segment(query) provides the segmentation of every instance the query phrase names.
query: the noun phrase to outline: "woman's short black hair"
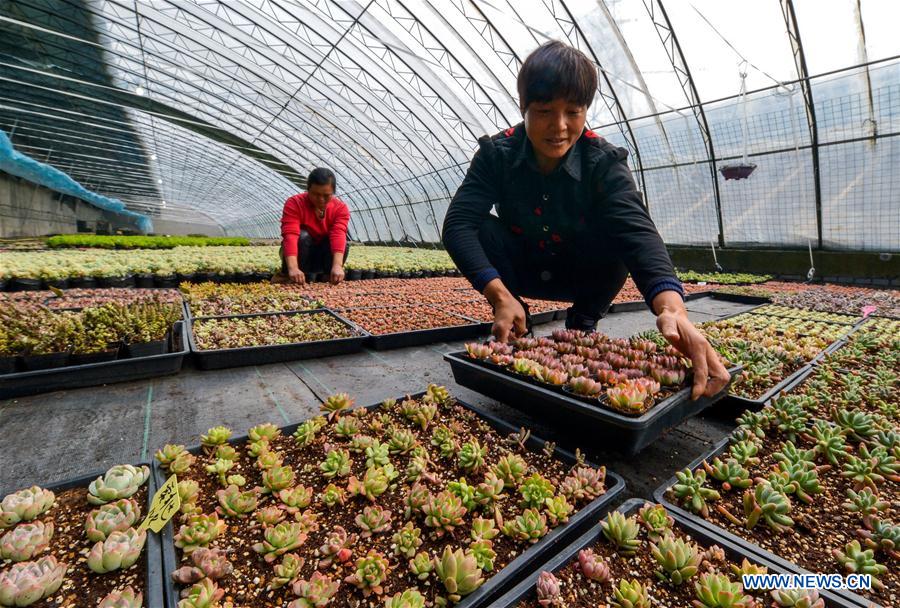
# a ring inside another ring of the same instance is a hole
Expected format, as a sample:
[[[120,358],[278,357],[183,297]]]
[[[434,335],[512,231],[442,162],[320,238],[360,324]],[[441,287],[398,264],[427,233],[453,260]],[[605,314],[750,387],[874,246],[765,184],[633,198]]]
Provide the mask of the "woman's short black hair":
[[[535,49],[526,59],[520,69],[517,80],[520,108],[523,114],[532,102],[548,102],[561,98],[573,103],[589,107],[597,90],[598,80],[595,66],[584,53],[559,41],[550,41]]]
[[[307,178],[307,189],[312,185],[325,185],[330,184],[336,192],[336,178],[333,172],[327,168],[317,167],[311,171]]]

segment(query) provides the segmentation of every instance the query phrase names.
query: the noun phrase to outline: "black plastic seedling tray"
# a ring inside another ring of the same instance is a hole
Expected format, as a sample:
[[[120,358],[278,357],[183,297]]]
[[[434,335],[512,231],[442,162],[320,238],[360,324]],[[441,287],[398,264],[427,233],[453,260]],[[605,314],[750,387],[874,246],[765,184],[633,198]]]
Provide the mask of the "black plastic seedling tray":
[[[162,576],[161,541],[160,536],[148,529],[144,550],[145,556],[146,569],[143,593],[143,605],[150,607],[162,606],[164,601],[164,594],[161,577]],[[54,484],[42,485],[41,487],[52,491],[57,494],[70,489],[86,487],[97,478],[105,474],[106,469],[98,472]],[[147,503],[142,511],[142,517],[146,516],[153,497],[158,488],[155,475],[151,474],[146,482],[148,489]],[[20,488],[6,488],[0,493],[1,497]],[[62,589],[50,598],[52,599],[61,599]],[[151,465],[147,462],[136,463],[135,466]],[[66,561],[74,561],[75,557],[71,559]]]
[[[753,399],[732,394],[728,394],[716,408],[715,415],[720,416],[737,417],[747,410],[758,411],[772,399],[777,397],[789,387],[799,377],[805,377],[812,365],[807,363],[783,379],[757,398]]]
[[[793,574],[809,574],[809,571],[749,541],[670,502],[666,497],[667,490],[678,481],[675,474],[653,492],[654,500],[664,505],[678,522],[684,522],[705,530],[720,543],[728,542],[736,545],[746,552],[751,560],[775,570]],[[852,592],[835,590],[820,593],[836,606],[851,608],[882,608],[881,606]],[[704,460],[710,460],[723,453],[729,445],[729,439],[725,438],[717,443],[707,452],[690,463],[687,468],[694,470],[701,466]]]
[[[599,516],[591,529],[568,545],[564,547],[546,563],[527,574],[522,581],[492,604],[492,608],[515,608],[521,603],[534,597],[537,580],[542,571],[557,572],[576,559],[579,551],[590,547],[600,542],[606,542],[598,522],[605,516],[605,512]],[[698,526],[694,522],[682,519],[677,513],[670,513],[676,521],[676,526],[686,533],[702,548],[707,548],[715,544],[721,547],[730,561],[739,564],[745,559],[761,565],[762,561],[740,544],[721,538]],[[627,517],[633,515],[649,501],[639,498],[631,498],[615,509]],[[841,607],[858,608],[856,604],[848,604],[828,593],[819,593],[827,600],[829,608]],[[790,572],[773,565],[767,570],[771,574],[789,574]]]
[[[617,474],[607,469],[605,478],[607,491],[573,515],[568,523],[554,529],[539,541],[522,552],[504,568],[486,580],[484,584],[457,604],[455,608],[487,608],[495,606],[493,599],[511,588],[530,570],[547,559],[558,547],[566,545],[606,513],[625,488],[625,480]],[[174,541],[175,518],[162,531],[160,536],[162,548],[163,582],[166,608],[177,608],[179,591],[171,576],[173,571],[179,566]],[[518,428],[482,410],[455,399],[457,404],[471,411],[502,434],[517,433]],[[576,464],[576,456],[572,453],[556,446],[553,456],[569,464]],[[157,487],[166,481],[166,473],[155,460],[152,467],[154,480]],[[546,442],[532,434],[525,445],[531,451],[540,452]],[[281,428],[284,435],[293,435],[301,421]],[[246,442],[246,435],[228,440],[232,445]],[[201,446],[195,446],[187,450],[194,454],[201,453]],[[366,405],[367,409],[378,409],[380,404]],[[414,398],[422,397],[424,391],[410,395]],[[585,465],[597,467],[589,461]],[[398,401],[408,396],[402,395]]]
[[[369,337],[368,333],[329,309],[315,309],[306,311],[282,312],[191,318],[190,323],[191,327],[187,335],[191,351],[198,367],[204,370],[218,369],[242,366],[267,364],[286,361],[356,353],[361,351],[364,341]],[[260,317],[277,315],[284,316],[302,315],[305,314],[326,314],[336,319],[358,334],[352,337],[299,343],[210,350],[202,350],[197,347],[193,334],[193,322],[211,319],[226,319]]]
[[[173,327],[173,345],[172,352],[150,356],[126,358],[109,361],[0,375],[0,399],[5,399],[47,392],[143,379],[178,373],[182,366],[183,360],[188,351],[189,336],[186,323],[178,320]]]
[[[630,455],[637,454],[668,429],[697,414],[727,395],[727,386],[714,397],[701,397],[695,401],[690,400],[690,387],[685,388],[662,400],[642,415],[630,416],[567,394],[514,375],[495,366],[475,361],[464,352],[444,354],[444,358],[451,366],[455,381],[462,386],[483,394],[541,419],[551,414],[558,422],[560,428],[578,429],[595,444]],[[741,370],[737,367],[729,370],[732,378]]]
[[[710,295],[713,299],[751,305],[760,305],[769,303],[772,301],[770,297],[755,296],[739,294],[725,293],[716,291],[712,291]]]
[[[463,315],[446,312],[451,316],[459,318],[467,322],[462,325],[377,335],[373,333],[366,344],[377,351],[429,344],[439,342],[447,342],[470,339],[490,333],[492,324],[487,322],[482,322]],[[434,305],[435,309],[439,309],[439,305]]]

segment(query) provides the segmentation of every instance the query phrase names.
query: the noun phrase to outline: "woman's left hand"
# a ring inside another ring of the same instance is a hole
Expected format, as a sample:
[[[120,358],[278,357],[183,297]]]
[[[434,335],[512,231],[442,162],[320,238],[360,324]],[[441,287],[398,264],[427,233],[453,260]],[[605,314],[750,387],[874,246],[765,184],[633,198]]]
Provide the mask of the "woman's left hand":
[[[689,319],[679,297],[679,306],[663,306],[657,317],[657,327],[662,334],[674,347],[691,360],[694,374],[694,378],[691,398],[696,401],[701,395],[712,396],[722,390],[730,380],[730,375],[721,358],[704,336]]]

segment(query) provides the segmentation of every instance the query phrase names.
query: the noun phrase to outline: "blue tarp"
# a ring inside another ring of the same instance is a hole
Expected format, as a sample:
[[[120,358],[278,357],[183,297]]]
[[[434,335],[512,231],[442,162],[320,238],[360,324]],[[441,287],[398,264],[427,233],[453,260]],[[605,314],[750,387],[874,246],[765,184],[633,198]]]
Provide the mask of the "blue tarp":
[[[40,185],[57,192],[73,196],[103,210],[114,212],[133,219],[136,223],[139,230],[145,233],[153,232],[152,220],[148,216],[128,210],[122,201],[109,198],[88,190],[65,173],[49,165],[36,160],[15,150],[7,134],[0,129],[0,170]]]

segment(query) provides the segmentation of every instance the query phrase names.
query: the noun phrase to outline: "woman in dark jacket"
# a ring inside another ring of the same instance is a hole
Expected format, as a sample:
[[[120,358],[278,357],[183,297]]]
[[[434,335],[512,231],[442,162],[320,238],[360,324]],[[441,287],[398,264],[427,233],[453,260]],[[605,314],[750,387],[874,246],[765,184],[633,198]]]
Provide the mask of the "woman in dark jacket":
[[[657,326],[667,340],[692,360],[695,373],[693,397],[715,394],[727,384],[729,376],[719,356],[689,320],[683,302],[683,291],[663,242],[649,216],[626,163],[627,152],[585,129],[586,113],[598,87],[596,68],[583,53],[554,40],[539,47],[523,63],[517,82],[524,122],[493,136],[483,136],[465,178],[449,206],[443,229],[443,243],[456,264],[477,290],[482,292],[494,308],[493,335],[502,342],[526,333],[527,315],[522,297],[570,301],[565,327],[592,331],[624,283],[629,272],[657,319]]]

